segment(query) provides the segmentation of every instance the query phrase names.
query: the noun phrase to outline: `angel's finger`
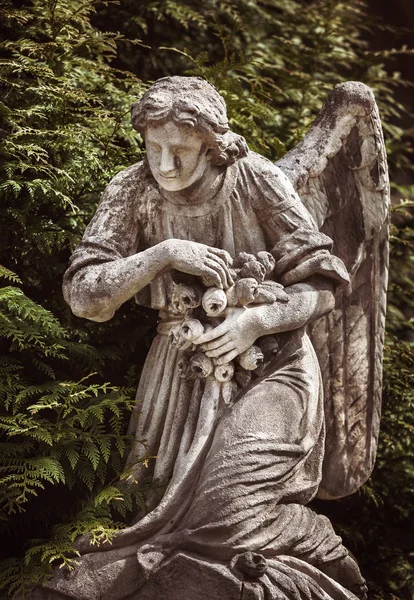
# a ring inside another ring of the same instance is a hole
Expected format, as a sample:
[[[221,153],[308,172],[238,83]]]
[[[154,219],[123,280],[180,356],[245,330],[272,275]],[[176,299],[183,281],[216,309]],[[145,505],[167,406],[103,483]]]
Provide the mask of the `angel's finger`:
[[[228,266],[232,266],[233,262],[233,260],[231,256],[227,251],[217,248],[211,247],[209,246],[208,248],[210,252],[214,253],[215,254],[225,261],[225,262]]]
[[[231,339],[229,333],[225,333],[227,334],[222,335],[218,338],[215,339],[210,342],[202,344],[201,349],[206,352],[213,350],[227,343],[232,340]]]
[[[239,353],[237,349],[234,349],[219,358],[216,362],[217,365],[221,365],[226,364],[232,361]]]
[[[219,274],[216,270],[205,264],[204,263],[203,270],[203,275],[204,275],[210,278],[213,283],[218,287],[222,289],[223,288],[222,279],[221,279]]]
[[[217,255],[209,252],[208,254],[207,252],[207,258],[212,260],[216,262],[222,267],[226,274],[228,281],[232,286],[233,282],[230,271],[229,267],[223,259]]]
[[[212,358],[219,357],[235,349],[234,342],[230,341],[225,344],[213,350],[206,352],[206,356]]]
[[[217,272],[220,278],[221,284],[220,288],[221,287],[225,287],[225,288],[229,287],[227,281],[227,277],[225,269],[214,259],[206,258],[205,263],[208,267],[212,269]]]
[[[223,270],[226,276],[226,287],[230,287],[234,282],[231,276],[228,265],[226,264],[224,260],[217,255],[209,252],[206,257],[210,260],[212,260],[217,263],[218,263]]]
[[[210,330],[201,335],[200,337],[192,341],[198,345],[204,344],[222,336],[228,332],[229,325],[224,321],[223,323],[213,329]]]

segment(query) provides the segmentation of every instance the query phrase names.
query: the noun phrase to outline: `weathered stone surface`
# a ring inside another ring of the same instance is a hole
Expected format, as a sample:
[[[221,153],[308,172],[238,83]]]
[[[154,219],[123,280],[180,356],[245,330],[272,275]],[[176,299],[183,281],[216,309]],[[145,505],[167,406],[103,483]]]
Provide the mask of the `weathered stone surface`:
[[[229,131],[224,100],[213,87],[201,79],[174,77],[159,80],[132,109],[133,123],[146,139],[147,159],[118,174],[109,185],[65,276],[64,293],[75,314],[97,321],[109,320],[122,303],[131,298],[160,312],[160,323],[137,389],[138,406],[129,426],[138,441],[128,460],[137,480],[150,473],[165,493],[147,497],[147,514],[117,535],[111,547],[94,550],[85,538],[77,543],[82,558],[73,573],[57,572],[49,585],[34,592],[33,599],[124,600],[180,599],[257,600],[265,599],[342,600],[365,596],[364,579],[328,520],[305,506],[317,493],[328,498],[355,492],[372,470],[378,431],[384,303],[387,267],[386,254],[388,189],[384,148],[375,102],[367,87],[354,83],[337,86],[305,140],[276,166],[249,150],[243,138]],[[148,471],[135,461],[142,453],[139,441],[145,439],[150,455],[156,456]]]

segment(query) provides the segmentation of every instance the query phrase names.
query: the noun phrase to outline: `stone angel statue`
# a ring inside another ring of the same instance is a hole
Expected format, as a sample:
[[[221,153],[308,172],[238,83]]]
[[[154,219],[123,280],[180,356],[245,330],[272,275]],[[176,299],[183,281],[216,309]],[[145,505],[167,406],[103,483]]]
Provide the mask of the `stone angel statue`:
[[[371,474],[375,457],[380,415],[382,350],[387,276],[388,179],[383,137],[374,96],[364,84],[344,83],[334,89],[304,140],[275,165],[249,149],[244,139],[229,130],[225,101],[213,86],[198,77],[168,77],[158,80],[132,108],[132,124],[145,138],[146,159],[119,173],[108,186],[64,277],[64,295],[76,316],[106,322],[129,298],[159,311],[158,333],[148,354],[137,392],[137,406],[129,426],[137,441],[127,461],[138,482],[150,473],[156,485],[147,500],[147,511],[115,536],[112,545],[91,546],[87,538],[78,540],[79,562],[71,572],[60,571],[30,595],[31,599],[120,600],[237,600],[345,600],[365,597],[366,587],[357,565],[326,518],[306,506],[314,497],[335,498],[354,493]],[[139,462],[142,439],[155,459],[148,469]]]

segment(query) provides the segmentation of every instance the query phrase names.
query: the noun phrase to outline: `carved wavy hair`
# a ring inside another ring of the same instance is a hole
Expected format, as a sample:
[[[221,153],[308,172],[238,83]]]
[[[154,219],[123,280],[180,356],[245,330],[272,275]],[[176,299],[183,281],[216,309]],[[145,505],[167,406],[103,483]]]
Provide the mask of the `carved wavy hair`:
[[[154,83],[139,101],[132,105],[131,114],[133,127],[143,135],[146,127],[150,124],[160,124],[171,120],[178,126],[183,125],[193,128],[206,138],[206,142],[212,153],[212,163],[218,165],[230,165],[247,154],[248,148],[245,139],[229,130],[225,100],[211,84],[199,77],[189,77],[173,76],[160,79]]]

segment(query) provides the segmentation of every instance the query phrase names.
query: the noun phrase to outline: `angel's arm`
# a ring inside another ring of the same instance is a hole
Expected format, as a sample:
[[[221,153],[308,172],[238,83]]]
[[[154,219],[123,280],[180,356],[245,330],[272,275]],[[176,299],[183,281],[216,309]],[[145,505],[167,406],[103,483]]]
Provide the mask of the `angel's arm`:
[[[161,246],[157,245],[144,251],[125,258],[121,258],[98,264],[91,264],[80,269],[70,278],[70,284],[66,283],[65,288],[65,297],[71,307],[73,313],[77,316],[100,322],[106,321],[112,318],[115,312],[122,304],[147,285],[155,277],[167,268],[167,257]]]
[[[169,239],[143,251],[128,257],[96,265],[90,265],[80,270],[72,277],[69,302],[72,310],[75,315],[99,322],[110,320],[117,309],[127,300],[142,289],[157,276],[168,269],[174,269],[197,276],[207,276],[219,287],[229,287],[232,283],[229,267],[231,263],[231,258],[225,251],[186,240]]]
[[[243,308],[232,309],[223,323],[214,329],[209,331],[196,340],[209,357],[217,358],[217,364],[227,363],[246,350],[261,336],[289,331],[300,328],[330,312],[334,306],[334,287],[332,282],[326,278],[315,276],[305,282],[286,287],[285,292],[290,296],[287,303],[278,302]]]
[[[332,281],[324,277],[312,276],[305,282],[292,285],[283,290],[289,295],[289,301],[285,303],[278,302],[257,306],[257,312],[252,312],[250,319],[255,322],[259,334],[258,337],[265,335],[290,331],[306,325],[330,312],[335,307],[334,286]]]

